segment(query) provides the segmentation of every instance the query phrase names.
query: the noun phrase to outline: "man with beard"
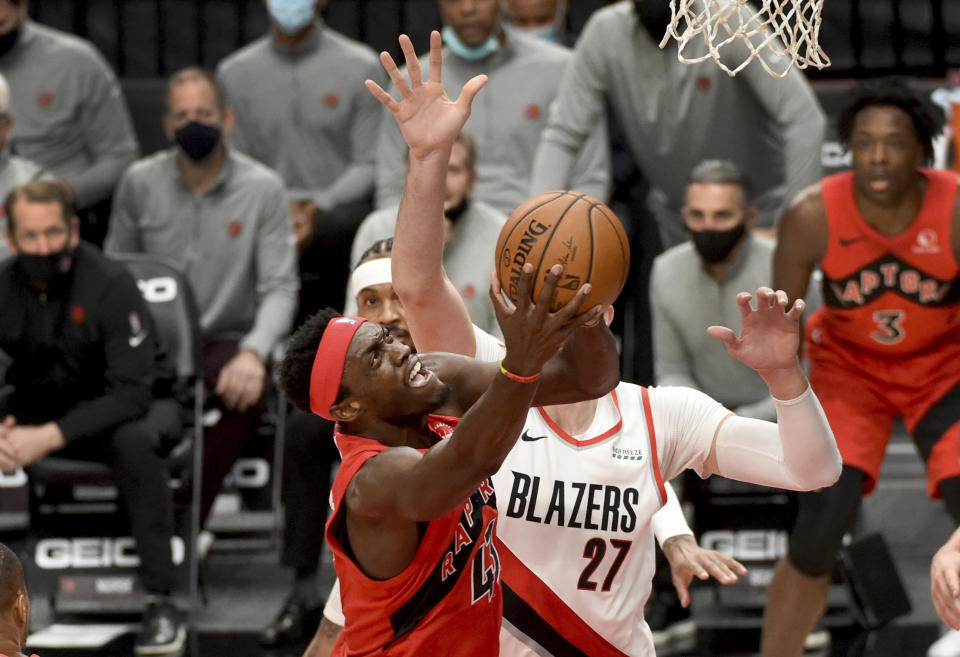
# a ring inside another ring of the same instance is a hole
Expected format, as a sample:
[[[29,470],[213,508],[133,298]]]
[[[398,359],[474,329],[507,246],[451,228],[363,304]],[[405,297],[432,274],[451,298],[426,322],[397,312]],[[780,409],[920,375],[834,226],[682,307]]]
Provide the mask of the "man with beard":
[[[226,475],[241,452],[245,437],[251,435],[260,421],[268,379],[266,365],[273,349],[290,330],[297,300],[296,251],[284,186],[276,173],[251,158],[225,146],[223,136],[232,129],[233,117],[217,84],[206,71],[188,67],[170,78],[164,129],[177,146],[136,162],[124,175],[116,194],[106,250],[113,253],[138,252],[164,256],[172,260],[185,274],[196,294],[204,343],[204,379],[221,417],[205,434],[201,510],[205,520]]]
[[[697,165],[690,174],[683,211],[685,224],[690,236],[689,240],[664,252],[655,259],[650,282],[652,306],[656,385],[686,386],[706,393],[741,416],[775,421],[776,409],[761,378],[753,370],[729,358],[723,345],[706,333],[707,327],[715,324],[730,326],[739,322],[735,309],[725,302],[739,291],[753,289],[770,284],[774,241],[751,231],[758,215],[751,202],[749,184],[735,164],[729,161],[708,160]],[[676,303],[678,296],[684,299],[684,303]]]
[[[105,257],[92,246],[79,240],[79,222],[74,216],[68,192],[56,181],[35,181],[14,189],[4,204],[8,220],[7,238],[14,257],[0,265],[0,347],[12,360],[4,379],[14,392],[0,403],[0,472],[26,467],[51,452],[62,458],[105,461],[112,467],[140,557],[140,575],[149,600],[135,648],[140,655],[165,655],[178,651],[185,641],[186,628],[170,598],[175,579],[171,551],[173,520],[166,466],[155,451],[162,435],[177,435],[179,424],[176,405],[168,400],[154,400],[153,391],[157,378],[156,341],[150,314],[134,280],[124,266]]]
[[[659,224],[662,245],[666,248],[686,240],[681,214],[688,173],[701,161],[708,158],[732,159],[753,182],[758,210],[757,227],[772,228],[784,205],[805,186],[820,177],[820,151],[825,129],[825,117],[803,73],[795,68],[783,79],[773,79],[759,66],[748,66],[733,79],[711,61],[691,65],[678,62],[674,41],[663,50],[657,47],[670,21],[670,6],[663,0],[624,0],[595,11],[580,34],[572,63],[560,85],[537,151],[532,173],[531,195],[562,187],[592,128],[602,119],[609,103],[642,174],[653,189],[648,203]],[[725,56],[740,57],[743,44],[738,40],[724,51]],[[702,40],[696,39],[688,47],[705,49]]]
[[[477,150],[473,139],[467,132],[460,132],[450,154],[446,178],[443,231],[444,253],[443,261],[449,277],[466,304],[472,322],[488,333],[499,335],[499,329],[489,296],[485,293],[493,266],[490,258],[506,216],[490,205],[474,198],[474,191],[477,178],[476,166]],[[396,225],[398,208],[396,206],[372,212],[361,225],[354,240],[352,261],[356,261],[361,251],[375,240],[392,237]],[[353,304],[357,290],[347,288],[347,313],[352,313],[356,308]]]

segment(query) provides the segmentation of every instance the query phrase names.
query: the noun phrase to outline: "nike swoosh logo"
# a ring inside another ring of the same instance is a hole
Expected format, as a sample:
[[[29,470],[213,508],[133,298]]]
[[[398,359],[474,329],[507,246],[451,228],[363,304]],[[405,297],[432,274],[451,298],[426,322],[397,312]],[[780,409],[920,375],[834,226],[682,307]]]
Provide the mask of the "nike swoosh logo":
[[[528,431],[525,429],[521,435],[521,440],[527,442],[533,442],[547,438],[545,435],[541,436],[533,436],[529,435]]]
[[[840,238],[839,243],[841,247],[845,247],[864,240],[866,238],[863,236],[857,236],[859,237],[847,238]]]
[[[147,336],[147,332],[143,332],[129,337],[128,342],[131,348],[136,348],[141,345]]]

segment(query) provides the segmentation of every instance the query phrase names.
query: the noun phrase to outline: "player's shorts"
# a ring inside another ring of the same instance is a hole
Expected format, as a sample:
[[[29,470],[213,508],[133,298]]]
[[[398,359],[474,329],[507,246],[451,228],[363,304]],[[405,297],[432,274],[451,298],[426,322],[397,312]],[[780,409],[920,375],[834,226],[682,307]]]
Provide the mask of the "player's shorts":
[[[811,384],[823,407],[835,436],[844,463],[862,469],[867,475],[863,494],[869,494],[876,485],[896,416],[901,416],[921,456],[926,462],[928,496],[941,498],[939,483],[945,479],[960,476],[960,343],[948,340],[934,348],[906,357],[882,358],[830,338],[826,331],[817,330],[815,320],[807,328],[806,354],[809,359]]]

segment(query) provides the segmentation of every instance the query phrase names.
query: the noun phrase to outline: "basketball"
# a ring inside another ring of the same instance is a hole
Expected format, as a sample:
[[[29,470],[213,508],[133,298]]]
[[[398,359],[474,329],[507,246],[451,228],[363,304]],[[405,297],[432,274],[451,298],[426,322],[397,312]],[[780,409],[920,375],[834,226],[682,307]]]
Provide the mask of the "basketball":
[[[581,306],[581,313],[595,305],[611,305],[622,290],[627,278],[630,262],[629,244],[621,222],[607,206],[593,197],[574,191],[552,191],[533,197],[518,207],[510,216],[500,232],[495,253],[496,272],[501,286],[512,302],[516,303],[522,266],[529,261],[534,267],[533,300],[539,296],[551,266],[558,263],[564,266],[551,310],[556,311],[570,300],[584,283],[589,283],[594,287]]]

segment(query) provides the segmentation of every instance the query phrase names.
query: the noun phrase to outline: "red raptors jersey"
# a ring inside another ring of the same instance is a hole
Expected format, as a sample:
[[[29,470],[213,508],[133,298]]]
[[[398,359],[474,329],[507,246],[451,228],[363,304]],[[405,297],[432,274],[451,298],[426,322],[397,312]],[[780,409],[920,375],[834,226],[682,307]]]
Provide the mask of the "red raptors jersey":
[[[901,234],[890,237],[880,234],[863,219],[854,201],[853,172],[844,172],[823,178],[822,190],[829,226],[829,239],[826,254],[822,261],[824,307],[810,320],[809,335],[814,342],[819,342],[821,329],[834,339],[880,356],[904,356],[927,349],[946,338],[956,339],[960,332],[960,280],[960,267],[953,256],[951,239],[952,217],[958,179],[954,173],[923,168],[928,183],[923,205],[912,225]]]
[[[335,439],[342,456],[342,463],[332,487],[333,512],[327,524],[326,539],[334,555],[334,565],[340,581],[345,627],[333,651],[333,656],[386,655],[411,656],[438,655],[480,657],[497,655],[502,611],[499,558],[494,543],[496,504],[492,483],[489,478],[455,511],[427,523],[414,559],[402,573],[385,581],[369,579],[351,558],[349,546],[344,546],[345,529],[342,506],[349,482],[364,463],[389,447],[375,440],[345,434],[336,431]],[[430,416],[428,422],[431,431],[441,439],[448,438],[457,423],[457,418]]]

